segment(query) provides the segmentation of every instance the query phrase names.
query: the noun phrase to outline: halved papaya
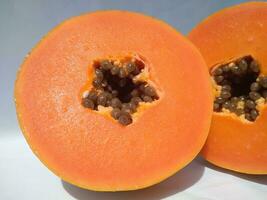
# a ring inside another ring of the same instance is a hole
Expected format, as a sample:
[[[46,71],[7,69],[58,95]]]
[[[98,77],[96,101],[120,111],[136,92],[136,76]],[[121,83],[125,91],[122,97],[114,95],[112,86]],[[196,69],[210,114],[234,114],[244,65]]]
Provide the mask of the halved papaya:
[[[15,87],[15,97],[17,113],[21,128],[28,143],[32,150],[47,167],[64,180],[81,187],[93,190],[104,191],[133,190],[146,187],[157,183],[175,173],[189,163],[198,153],[204,144],[208,133],[212,112],[212,94],[208,71],[203,58],[191,42],[165,23],[140,14],[123,11],[100,11],[72,18],[64,22],[48,34],[33,50],[26,58],[19,71]]]
[[[202,153],[205,158],[212,163],[221,167],[240,172],[252,174],[267,174],[267,109],[266,105],[267,89],[267,2],[250,2],[234,6],[220,11],[209,17],[199,24],[189,35],[190,40],[199,48],[208,66],[213,84],[214,100],[214,112],[210,132]]]

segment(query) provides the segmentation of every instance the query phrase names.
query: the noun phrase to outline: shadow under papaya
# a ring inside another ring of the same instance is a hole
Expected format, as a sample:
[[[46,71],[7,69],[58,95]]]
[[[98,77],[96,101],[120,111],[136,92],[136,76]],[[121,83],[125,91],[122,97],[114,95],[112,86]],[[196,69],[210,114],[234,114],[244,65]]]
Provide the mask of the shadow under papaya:
[[[260,184],[267,185],[267,175],[260,175],[246,174],[233,171],[219,167],[207,161],[199,156],[195,161],[196,162],[197,162],[201,165],[205,166],[209,168],[220,172],[229,174],[239,178],[253,182]]]
[[[155,200],[170,196],[183,191],[190,187],[199,181],[202,176],[204,172],[204,167],[200,162],[194,161],[187,166],[178,172],[174,175],[162,182],[153,186],[143,189],[134,191],[116,192],[97,192],[84,189],[80,188],[61,180],[63,187],[70,195],[79,200],[101,199],[116,200],[133,200],[137,199],[150,200]]]

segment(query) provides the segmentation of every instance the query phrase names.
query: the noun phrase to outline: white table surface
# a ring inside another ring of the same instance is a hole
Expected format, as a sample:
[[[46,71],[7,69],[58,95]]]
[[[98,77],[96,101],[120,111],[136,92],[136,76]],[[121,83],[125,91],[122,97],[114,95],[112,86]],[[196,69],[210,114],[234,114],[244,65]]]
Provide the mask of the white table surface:
[[[22,135],[16,136],[2,137],[0,141],[0,200],[13,200],[17,199],[24,200],[71,200],[75,199],[82,200],[93,200],[97,199],[110,200],[128,200],[140,199],[144,200],[165,199],[203,200],[267,200],[267,176],[244,175],[226,170],[220,169],[199,158],[195,160],[190,164],[175,175],[159,184],[142,190],[127,192],[118,192],[114,193],[108,192],[94,192],[78,188],[63,181],[47,169],[35,156],[31,151]]]

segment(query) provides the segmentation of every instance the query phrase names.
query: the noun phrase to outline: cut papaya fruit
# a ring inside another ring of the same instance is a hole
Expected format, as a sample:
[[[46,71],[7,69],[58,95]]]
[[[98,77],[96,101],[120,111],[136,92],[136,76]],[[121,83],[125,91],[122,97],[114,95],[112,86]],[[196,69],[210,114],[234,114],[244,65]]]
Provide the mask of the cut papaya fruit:
[[[212,96],[208,70],[201,55],[188,39],[177,33],[174,29],[162,22],[140,14],[122,11],[100,11],[72,18],[64,22],[48,34],[32,51],[27,57],[21,67],[18,74],[15,89],[15,96],[17,113],[21,128],[28,143],[32,150],[49,169],[64,180],[83,188],[100,191],[133,190],[146,187],[157,183],[175,173],[189,163],[198,153],[204,144],[207,136],[212,114]]]
[[[202,152],[203,156],[212,163],[218,166],[228,169],[244,173],[253,174],[267,174],[267,106],[266,108],[267,95],[267,3],[261,2],[250,2],[231,7],[223,10],[209,17],[192,30],[189,37],[194,44],[198,47],[207,63],[210,73],[213,85],[214,101],[214,112],[209,136]]]

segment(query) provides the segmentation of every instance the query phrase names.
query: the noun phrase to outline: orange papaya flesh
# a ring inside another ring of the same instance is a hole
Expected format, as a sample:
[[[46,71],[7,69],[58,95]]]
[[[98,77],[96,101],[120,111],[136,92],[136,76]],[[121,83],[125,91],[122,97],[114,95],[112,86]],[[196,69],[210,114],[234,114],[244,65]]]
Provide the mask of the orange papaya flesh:
[[[133,190],[150,186],[165,179],[185,166],[198,154],[206,139],[209,129],[212,112],[212,94],[208,71],[201,55],[187,39],[165,23],[140,14],[123,11],[100,11],[68,19],[49,33],[39,43],[26,58],[19,71],[15,87],[15,96],[17,115],[23,133],[32,150],[49,169],[64,180],[83,188],[100,191]],[[153,82],[159,96],[158,101],[144,104],[131,124],[124,126],[111,118],[110,114],[85,108],[82,104],[82,93],[92,86],[92,76],[93,65],[95,61],[112,57],[116,59],[125,58],[130,55],[137,55],[142,58],[149,75],[149,81]]]
[[[266,122],[267,116],[266,101],[267,59],[266,53],[267,51],[267,2],[250,2],[234,6],[220,11],[209,17],[195,27],[189,35],[189,39],[196,45],[202,54],[207,64],[210,71],[211,78],[214,83],[214,72],[216,75],[216,69],[226,65],[237,65],[241,58],[248,59],[248,66],[252,72],[256,62],[259,69],[253,79],[249,79],[238,86],[240,90],[244,90],[247,96],[250,101],[255,99],[253,112],[246,108],[251,106],[251,102],[245,104],[245,113],[239,116],[232,112],[225,112],[220,110],[214,111],[209,135],[202,152],[205,159],[218,166],[239,172],[251,174],[267,174],[267,127]],[[215,82],[213,89],[215,102],[218,95],[217,91],[220,85]],[[251,93],[251,90],[256,90],[258,94]],[[250,116],[245,114],[249,111]],[[260,85],[260,89],[256,88]],[[215,104],[217,110],[218,105]],[[254,115],[254,118],[249,118]]]

